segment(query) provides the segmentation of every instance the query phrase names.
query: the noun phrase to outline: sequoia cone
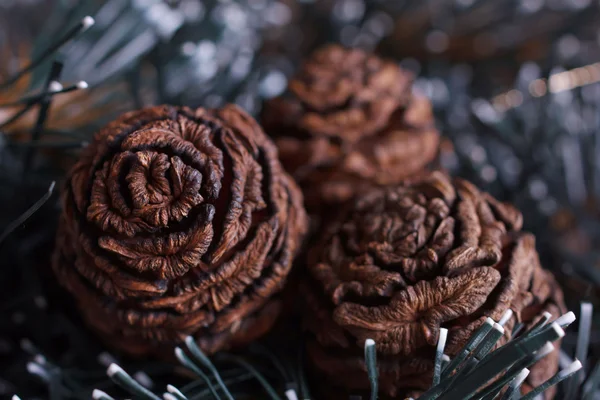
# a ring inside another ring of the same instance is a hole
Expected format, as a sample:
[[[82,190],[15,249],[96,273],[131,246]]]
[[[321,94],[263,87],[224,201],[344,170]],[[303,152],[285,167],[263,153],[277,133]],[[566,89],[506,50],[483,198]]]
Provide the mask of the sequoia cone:
[[[320,241],[309,253],[309,277],[305,286],[306,310],[303,323],[309,334],[308,357],[318,375],[327,381],[322,387],[336,387],[359,393],[369,387],[362,351],[366,338],[376,341],[382,395],[394,397],[422,391],[431,385],[435,346],[441,326],[450,329],[445,353],[453,357],[472,334],[489,316],[497,322],[510,307],[515,315],[506,325],[502,343],[509,339],[516,320],[528,324],[534,323],[545,310],[556,318],[565,310],[562,294],[552,275],[540,267],[533,235],[521,231],[522,215],[511,206],[500,202],[461,179],[452,180],[440,172],[434,172],[420,181],[371,192],[358,198],[328,224]],[[531,370],[529,384],[538,385],[556,372],[558,355],[556,351]]]
[[[253,118],[235,106],[214,110],[159,106],[125,114],[99,132],[69,174],[63,195],[64,210],[61,217],[53,266],[60,282],[74,295],[86,321],[110,344],[128,353],[143,354],[172,350],[172,345],[191,334],[204,350],[211,353],[225,347],[250,341],[268,330],[278,314],[280,303],[274,296],[282,287],[304,234],[307,222],[300,191],[280,165],[275,147]]]
[[[395,184],[405,179],[414,177],[437,157],[439,136],[434,124],[431,106],[428,100],[412,93],[412,76],[392,62],[386,61],[357,49],[349,50],[336,45],[331,45],[316,51],[303,66],[298,74],[289,84],[288,93],[267,103],[263,112],[262,122],[266,132],[275,138],[284,167],[295,177],[303,189],[308,209],[315,209],[327,204],[340,203],[373,186]]]

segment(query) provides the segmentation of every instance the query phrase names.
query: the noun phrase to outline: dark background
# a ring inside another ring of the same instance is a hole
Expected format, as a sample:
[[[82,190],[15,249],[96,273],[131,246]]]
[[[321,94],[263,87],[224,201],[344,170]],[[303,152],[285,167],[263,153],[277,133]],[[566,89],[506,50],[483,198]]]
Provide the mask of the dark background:
[[[51,54],[15,85],[0,88],[0,151],[0,261],[0,398],[18,392],[25,398],[32,396],[47,397],[45,383],[27,372],[26,363],[41,352],[68,374],[71,368],[91,372],[75,379],[82,384],[82,398],[89,398],[89,389],[108,382],[97,359],[102,349],[80,324],[63,295],[54,285],[48,269],[59,202],[56,193],[23,224],[10,225],[46,193],[52,181],[59,183],[66,167],[96,129],[116,114],[142,105],[164,103],[214,107],[232,101],[257,114],[264,99],[279,95],[303,58],[316,47],[331,42],[368,49],[395,60],[417,75],[415,87],[432,99],[440,132],[447,137],[442,162],[454,173],[467,178],[499,198],[515,203],[525,215],[525,228],[535,233],[543,264],[559,276],[571,309],[578,310],[580,300],[597,302],[600,279],[598,244],[600,240],[600,57],[599,2],[590,0],[436,0],[420,1],[312,0],[167,1],[78,1],[0,0],[0,83],[8,79],[51,46],[86,15],[95,15],[96,25]],[[64,64],[58,79],[64,86],[85,79],[91,89],[53,97],[47,117],[39,119],[39,102],[13,124],[4,124],[17,110],[5,105],[43,89],[55,60]],[[144,370],[155,379],[172,373],[171,367],[140,362],[127,364],[129,371]],[[591,360],[596,356],[597,335],[592,336]],[[564,346],[571,346],[575,339],[567,337]]]

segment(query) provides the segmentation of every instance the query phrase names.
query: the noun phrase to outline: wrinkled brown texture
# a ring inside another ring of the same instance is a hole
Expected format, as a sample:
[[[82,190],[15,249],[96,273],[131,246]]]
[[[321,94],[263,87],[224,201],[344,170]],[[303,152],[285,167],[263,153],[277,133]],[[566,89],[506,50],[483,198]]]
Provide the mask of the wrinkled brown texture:
[[[281,167],[274,146],[251,116],[234,106],[213,110],[159,106],[125,114],[99,132],[69,174],[63,195],[64,209],[61,217],[53,266],[60,282],[74,295],[87,321],[110,344],[129,353],[143,354],[165,350],[188,335],[193,335],[201,347],[208,352],[250,341],[269,330],[279,312],[281,302],[274,296],[282,287],[306,229],[306,218],[299,189]]]
[[[266,132],[274,137],[284,166],[296,179],[304,190],[307,207],[314,209],[344,201],[374,186],[394,184],[416,175],[435,159],[438,151],[439,135],[435,128],[430,102],[423,97],[412,94],[412,76],[393,63],[356,49],[348,50],[336,45],[331,45],[316,51],[303,66],[297,76],[290,82],[287,94],[266,104],[262,119]]]
[[[441,326],[450,329],[445,353],[453,357],[488,316],[498,321],[509,307],[515,315],[505,326],[506,332],[500,343],[507,341],[516,321],[531,324],[546,310],[556,318],[565,310],[562,294],[552,275],[541,268],[532,235],[521,231],[522,215],[511,206],[500,202],[461,179],[452,180],[442,173],[434,172],[419,182],[371,192],[357,199],[328,224],[320,241],[310,252],[308,266],[310,276],[305,285],[306,309],[303,323],[309,334],[308,350],[309,360],[326,382],[351,391],[360,391],[368,388],[362,350],[365,339],[370,338],[376,340],[382,395],[393,397],[428,388],[431,384],[434,352]],[[532,370],[527,383],[537,385],[552,375],[557,369],[557,351]]]

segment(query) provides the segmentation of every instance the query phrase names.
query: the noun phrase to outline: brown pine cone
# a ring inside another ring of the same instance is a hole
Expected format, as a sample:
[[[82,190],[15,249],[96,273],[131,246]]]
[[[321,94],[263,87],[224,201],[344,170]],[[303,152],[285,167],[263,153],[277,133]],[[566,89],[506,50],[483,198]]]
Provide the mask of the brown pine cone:
[[[348,50],[336,45],[331,45],[316,51],[290,83],[288,93],[267,103],[263,112],[262,122],[266,132],[275,138],[284,167],[294,176],[304,190],[306,204],[309,209],[342,202],[373,186],[395,184],[420,172],[435,159],[438,151],[439,135],[435,127],[430,103],[426,98],[412,94],[412,76],[393,63],[356,49]]]
[[[53,266],[59,280],[75,297],[86,321],[110,344],[128,353],[143,354],[172,350],[172,345],[193,334],[201,348],[209,353],[252,340],[269,330],[278,314],[281,302],[273,296],[282,288],[307,227],[307,221],[300,191],[278,162],[275,147],[253,118],[235,106],[230,105],[214,110],[159,106],[125,114],[99,132],[69,174],[63,195],[64,211],[61,217]]]
[[[541,268],[532,235],[521,231],[522,215],[511,206],[500,202],[461,179],[452,180],[442,173],[434,172],[421,181],[370,192],[349,204],[324,230],[323,236],[309,254],[309,276],[303,294],[307,301],[303,324],[309,333],[308,356],[317,376],[325,380],[325,385],[360,393],[369,387],[363,359],[363,344],[368,337],[376,341],[382,396],[396,397],[427,389],[431,384],[435,347],[441,326],[449,330],[446,353],[452,357],[459,351],[473,332],[489,317],[498,321],[510,307],[515,315],[506,325],[502,344],[510,337],[515,320],[530,325],[546,310],[557,318],[565,309],[562,294],[552,275]],[[557,351],[545,358],[543,367],[533,367],[529,382],[538,385],[557,371]]]

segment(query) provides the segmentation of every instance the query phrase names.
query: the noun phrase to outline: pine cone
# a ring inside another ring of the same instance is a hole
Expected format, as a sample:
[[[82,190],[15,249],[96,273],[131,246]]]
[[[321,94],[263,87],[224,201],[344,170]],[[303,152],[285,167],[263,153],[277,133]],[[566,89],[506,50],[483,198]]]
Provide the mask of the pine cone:
[[[412,76],[395,64],[359,50],[348,50],[333,44],[314,53],[295,78],[290,81],[288,95],[272,100],[266,104],[262,120],[266,132],[275,138],[284,167],[293,175],[303,188],[307,207],[314,209],[325,204],[340,203],[373,186],[395,184],[420,172],[435,159],[438,149],[439,135],[435,128],[430,102],[423,97],[411,94]]]
[[[459,351],[473,332],[489,317],[498,321],[510,307],[515,315],[506,325],[502,343],[509,339],[516,320],[528,324],[534,323],[545,310],[556,318],[565,310],[562,294],[552,275],[541,268],[532,234],[521,232],[522,216],[516,209],[495,199],[461,179],[452,180],[440,172],[435,172],[418,182],[370,192],[351,203],[325,228],[323,236],[309,254],[309,277],[303,289],[306,300],[305,327],[309,332],[308,353],[317,375],[326,379],[326,387],[333,385],[351,392],[365,390],[369,387],[362,353],[365,340],[370,337],[376,341],[382,394],[392,397],[404,395],[430,388],[435,348],[441,326],[450,330],[445,352],[452,357]],[[545,360],[542,368],[533,367],[529,383],[539,384],[557,371],[557,351]]]
[[[306,229],[307,222],[300,191],[278,162],[275,147],[251,116],[234,106],[213,110],[159,106],[125,114],[99,132],[69,174],[63,196],[64,210],[61,218],[53,266],[59,280],[75,297],[87,322],[110,344],[128,353],[141,354],[172,350],[172,345],[192,334],[204,350],[211,353],[223,348],[253,340],[270,328],[279,312],[280,302],[274,296],[283,286]]]

